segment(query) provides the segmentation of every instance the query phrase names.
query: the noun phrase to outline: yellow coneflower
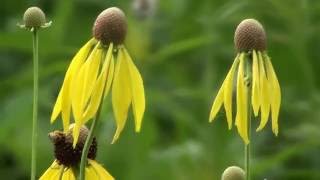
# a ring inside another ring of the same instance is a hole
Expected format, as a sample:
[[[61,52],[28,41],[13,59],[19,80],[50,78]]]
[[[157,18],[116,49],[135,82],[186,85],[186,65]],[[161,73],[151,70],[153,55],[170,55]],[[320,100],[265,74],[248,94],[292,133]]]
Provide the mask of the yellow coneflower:
[[[54,154],[56,159],[40,178],[40,180],[61,180],[59,179],[68,180],[76,180],[77,174],[76,172],[79,167],[80,160],[83,147],[87,136],[89,131],[84,125],[80,129],[79,141],[73,149],[73,139],[71,130],[75,126],[71,125],[69,130],[66,132],[56,131],[49,133],[49,137],[54,145]],[[88,163],[85,168],[85,179],[90,180],[97,180],[101,179],[108,180],[113,180],[114,178],[98,163],[95,160],[97,149],[97,142],[95,138],[94,138],[89,150],[88,157]]]
[[[112,87],[112,99],[113,109],[117,125],[117,129],[112,142],[117,140],[125,125],[129,108],[131,104],[135,121],[135,128],[136,132],[140,131],[143,116],[145,108],[145,101],[143,81],[139,72],[123,44],[126,36],[127,26],[125,15],[119,8],[113,7],[105,10],[97,17],[93,27],[93,38],[83,46],[73,59],[66,73],[63,84],[54,107],[51,118],[51,122],[55,121],[61,112],[64,129],[65,131],[70,123],[71,111],[75,122],[75,127],[73,132],[74,140],[74,145],[77,143],[80,127],[95,116],[102,100],[102,95],[107,95],[110,88]]]
[[[254,114],[257,117],[260,111],[261,120],[257,131],[263,130],[268,120],[270,112],[272,117],[272,130],[276,136],[278,133],[278,118],[281,100],[281,93],[280,86],[269,56],[266,51],[266,35],[263,26],[257,21],[253,19],[246,19],[239,24],[235,32],[234,41],[236,49],[238,53],[229,72],[220,89],[213,103],[210,115],[209,122],[213,121],[223,103],[224,104],[229,130],[232,126],[232,103],[233,85],[234,77],[237,71],[236,94],[236,102],[237,111],[235,121],[238,131],[240,135],[246,144],[249,144],[248,129],[248,116],[250,116],[249,109],[252,106]],[[248,103],[248,98],[252,100]]]

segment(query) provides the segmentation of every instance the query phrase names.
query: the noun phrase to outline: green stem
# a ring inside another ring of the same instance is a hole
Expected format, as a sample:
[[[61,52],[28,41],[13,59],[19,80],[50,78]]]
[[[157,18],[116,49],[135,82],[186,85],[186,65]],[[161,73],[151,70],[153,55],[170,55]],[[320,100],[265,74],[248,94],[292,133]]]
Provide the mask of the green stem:
[[[251,129],[251,125],[252,109],[251,105],[252,85],[252,70],[251,72],[252,62],[252,55],[250,55],[248,60],[250,59],[251,61],[247,62],[246,65],[247,86],[248,90],[247,97],[247,108],[248,112],[247,116],[248,126],[248,138],[250,141],[250,143],[245,145],[245,168],[246,180],[250,180],[251,178],[250,169],[251,151]]]
[[[250,157],[251,151],[251,146],[250,148],[251,141],[249,144],[245,145],[245,168],[246,176],[246,180],[250,180],[251,179],[250,172],[250,161],[251,155]],[[248,137],[250,141],[251,139],[251,111],[252,113],[251,108],[249,108],[248,123]]]
[[[37,29],[34,29],[33,34],[33,66],[34,64],[33,75],[34,80],[33,87],[33,112],[32,131],[32,147],[31,166],[31,180],[35,180],[36,178],[36,165],[37,145],[37,133],[38,105],[38,38]]]
[[[80,173],[79,178],[80,180],[84,180],[85,178],[85,167],[87,163],[87,159],[88,153],[94,137],[94,133],[97,126],[98,120],[99,122],[102,106],[103,106],[103,102],[105,94],[105,88],[106,84],[105,82],[103,89],[102,95],[100,101],[99,107],[97,111],[96,117],[94,118],[90,128],[90,131],[86,139],[86,141],[82,152],[80,166]],[[110,72],[106,73],[109,74],[109,73]],[[103,55],[102,57],[104,57]]]

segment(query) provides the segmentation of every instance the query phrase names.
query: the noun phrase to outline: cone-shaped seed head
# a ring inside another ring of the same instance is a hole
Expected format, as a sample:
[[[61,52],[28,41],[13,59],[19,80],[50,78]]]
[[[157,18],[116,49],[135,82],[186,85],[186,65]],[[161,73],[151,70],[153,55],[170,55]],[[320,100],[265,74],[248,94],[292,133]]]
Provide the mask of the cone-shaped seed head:
[[[96,39],[100,40],[103,44],[107,45],[111,42],[115,44],[116,45],[122,44],[124,41],[126,36],[127,30],[127,24],[125,15],[122,10],[116,7],[112,7],[105,10],[99,14],[95,21],[93,28],[93,34]]]
[[[59,164],[62,164],[68,167],[72,166],[76,166],[80,162],[81,158],[82,151],[89,131],[85,126],[81,126],[80,133],[78,142],[75,148],[73,148],[73,141],[72,132],[74,125],[70,125],[69,131],[66,133],[59,131],[54,131],[50,133],[49,132],[49,137],[54,145],[54,153],[55,157],[58,161]],[[95,159],[97,150],[97,142],[95,138],[94,138],[92,143],[89,149],[88,156],[86,156],[90,159]]]
[[[27,28],[31,28],[33,27],[37,28],[42,26],[45,25],[46,21],[46,18],[44,13],[40,8],[36,7],[29,7],[25,12],[23,18],[24,24]]]
[[[231,166],[227,168],[223,173],[221,180],[245,180],[245,172],[239,167],[235,166]]]
[[[238,25],[235,32],[234,39],[235,46],[238,52],[248,51],[255,50],[264,51],[266,48],[266,35],[265,31],[263,27],[257,20],[253,19],[245,19]]]

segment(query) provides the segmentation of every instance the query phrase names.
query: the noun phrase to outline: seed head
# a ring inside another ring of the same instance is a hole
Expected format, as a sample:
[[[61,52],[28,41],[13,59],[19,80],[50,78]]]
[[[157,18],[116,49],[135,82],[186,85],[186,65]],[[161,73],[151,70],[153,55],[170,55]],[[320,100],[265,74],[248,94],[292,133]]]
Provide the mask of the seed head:
[[[82,152],[85,142],[87,136],[89,131],[85,126],[82,126],[80,130],[79,140],[75,148],[73,148],[73,143],[72,130],[74,125],[70,125],[69,131],[66,133],[59,131],[54,131],[50,133],[49,132],[49,137],[54,145],[54,154],[59,164],[62,164],[68,167],[72,166],[76,166],[80,161]],[[97,150],[97,142],[95,138],[94,138],[92,143],[89,149],[89,152],[87,157],[90,159],[95,159]]]
[[[116,7],[112,7],[105,10],[99,14],[95,21],[93,28],[93,34],[95,38],[99,40],[105,45],[107,45],[112,42],[116,45],[122,44],[124,41],[126,36],[127,30],[127,24],[125,15],[122,10]]]
[[[29,7],[25,12],[23,18],[24,24],[26,28],[38,28],[45,25],[46,23],[46,18],[44,13],[40,8],[36,7]]]
[[[229,167],[223,172],[221,180],[245,180],[245,173],[240,167],[236,166],[231,166]]]
[[[245,19],[238,25],[235,32],[234,39],[235,46],[238,52],[249,51],[253,50],[264,51],[266,48],[266,35],[265,31],[263,27],[257,20],[253,19]]]

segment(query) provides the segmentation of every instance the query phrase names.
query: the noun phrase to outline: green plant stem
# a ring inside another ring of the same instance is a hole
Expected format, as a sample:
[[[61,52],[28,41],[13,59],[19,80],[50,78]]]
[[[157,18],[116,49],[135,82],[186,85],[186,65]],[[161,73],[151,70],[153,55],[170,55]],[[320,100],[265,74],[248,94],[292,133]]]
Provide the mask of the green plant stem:
[[[245,145],[245,168],[246,176],[246,180],[250,180],[251,179],[250,172],[250,164],[251,154],[250,156],[251,152],[251,141],[249,144]],[[251,113],[252,111],[250,106],[247,107],[249,107],[248,120],[248,137],[250,141],[251,139]],[[249,97],[248,99],[250,99]]]
[[[32,146],[31,165],[31,180],[35,180],[36,178],[36,165],[37,145],[37,131],[38,111],[38,38],[37,29],[34,29],[33,34],[33,67],[34,65],[33,74],[34,81],[33,86],[33,111],[32,130]]]
[[[94,135],[95,130],[97,126],[97,123],[99,120],[101,112],[101,108],[103,104],[103,99],[102,99],[96,116],[93,120],[92,125],[91,123],[90,131],[86,140],[82,153],[81,157],[80,170],[80,180],[84,180],[85,176],[85,167],[87,163],[87,158],[88,152],[92,143]],[[102,98],[104,96],[103,94]]]
[[[85,176],[85,167],[87,163],[87,156],[91,145],[94,137],[94,133],[97,126],[97,124],[100,118],[101,110],[103,105],[103,101],[105,93],[105,91],[103,90],[103,92],[101,98],[99,107],[97,111],[96,117],[94,118],[90,128],[90,131],[86,139],[86,141],[82,152],[80,166],[80,173],[79,178],[80,180],[84,180]],[[105,89],[106,83],[105,83],[103,88],[104,90]],[[107,74],[109,74],[108,72]]]
[[[247,116],[248,126],[248,138],[250,142],[247,144],[245,144],[245,149],[244,147],[245,155],[245,170],[246,180],[250,180],[251,178],[250,164],[251,158],[251,125],[252,109],[251,105],[252,87],[252,73],[251,69],[252,65],[252,55],[250,55],[251,61],[247,62],[246,65],[247,86],[248,90],[247,95],[247,108],[248,112]]]

